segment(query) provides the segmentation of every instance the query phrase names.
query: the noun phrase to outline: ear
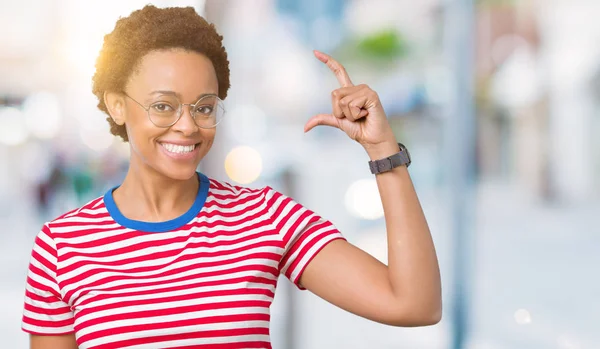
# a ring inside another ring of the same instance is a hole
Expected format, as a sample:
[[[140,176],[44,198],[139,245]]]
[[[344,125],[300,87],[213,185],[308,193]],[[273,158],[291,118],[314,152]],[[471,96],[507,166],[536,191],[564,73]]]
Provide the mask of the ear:
[[[110,92],[104,91],[104,102],[111,117],[117,125],[125,125],[125,101],[123,95],[115,92]]]

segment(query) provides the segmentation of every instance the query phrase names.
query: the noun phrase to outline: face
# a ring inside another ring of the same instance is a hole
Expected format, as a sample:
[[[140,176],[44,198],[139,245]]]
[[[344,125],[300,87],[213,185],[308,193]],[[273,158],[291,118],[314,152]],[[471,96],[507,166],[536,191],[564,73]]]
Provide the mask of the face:
[[[158,127],[148,117],[148,113],[142,106],[155,108],[162,112],[166,107],[159,102],[172,101],[175,95],[180,103],[194,104],[203,95],[218,95],[218,82],[212,62],[205,56],[195,52],[176,49],[155,51],[145,55],[128,81],[125,91],[130,98],[117,94],[111,94],[107,99],[107,104],[114,120],[119,124],[125,124],[131,149],[131,166],[138,166],[175,180],[185,180],[193,177],[200,161],[207,153],[212,145],[215,136],[216,128],[199,128],[192,117],[190,107],[184,105],[181,117],[171,127]]]

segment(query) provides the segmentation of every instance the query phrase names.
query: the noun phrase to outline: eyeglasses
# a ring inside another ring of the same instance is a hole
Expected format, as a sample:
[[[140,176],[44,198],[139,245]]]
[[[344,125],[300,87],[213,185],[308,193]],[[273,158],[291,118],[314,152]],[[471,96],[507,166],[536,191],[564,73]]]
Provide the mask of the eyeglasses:
[[[135,102],[147,112],[149,120],[157,127],[166,128],[170,127],[177,123],[183,114],[183,106],[190,106],[190,114],[198,127],[207,129],[216,127],[224,117],[225,113],[224,102],[217,96],[212,94],[204,96],[196,102],[192,104],[188,104],[180,103],[179,99],[173,95],[168,95],[159,97],[147,107],[143,105],[124,92],[122,93]]]

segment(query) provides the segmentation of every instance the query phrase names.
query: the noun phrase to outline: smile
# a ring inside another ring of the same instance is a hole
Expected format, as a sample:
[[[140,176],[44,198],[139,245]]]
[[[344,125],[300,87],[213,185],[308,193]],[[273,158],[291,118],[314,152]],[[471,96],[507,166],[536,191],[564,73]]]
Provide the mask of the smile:
[[[160,143],[162,147],[166,150],[171,153],[180,154],[184,154],[192,152],[196,148],[197,144],[191,145],[179,145],[167,143]]]

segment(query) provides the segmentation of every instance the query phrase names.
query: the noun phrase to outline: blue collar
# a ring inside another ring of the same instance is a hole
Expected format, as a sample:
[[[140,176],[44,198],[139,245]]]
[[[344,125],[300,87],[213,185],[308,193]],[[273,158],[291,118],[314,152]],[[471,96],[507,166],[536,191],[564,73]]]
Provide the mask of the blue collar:
[[[160,222],[147,222],[134,220],[126,218],[119,210],[113,198],[113,191],[120,186],[114,187],[106,192],[104,196],[104,202],[107,209],[114,221],[124,227],[145,232],[164,232],[178,229],[185,225],[195,218],[204,206],[208,194],[209,184],[209,180],[204,174],[197,172],[198,178],[200,182],[196,198],[189,210],[180,216],[171,220]]]

